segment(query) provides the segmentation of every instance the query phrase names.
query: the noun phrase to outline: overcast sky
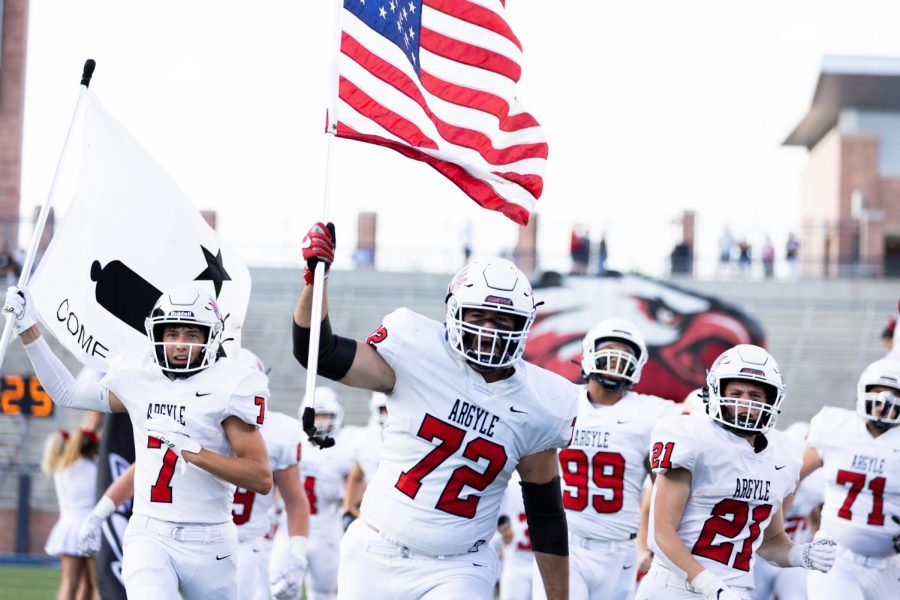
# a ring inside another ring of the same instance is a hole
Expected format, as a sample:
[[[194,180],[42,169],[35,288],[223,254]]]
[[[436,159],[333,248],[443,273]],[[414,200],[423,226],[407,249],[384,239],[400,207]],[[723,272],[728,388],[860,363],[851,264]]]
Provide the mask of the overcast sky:
[[[545,127],[551,151],[543,196],[539,201],[541,262],[547,268],[568,268],[568,235],[573,224],[584,223],[596,239],[605,230],[610,248],[610,267],[659,274],[681,230],[672,223],[684,209],[698,210],[698,255],[711,258],[724,225],[757,245],[770,232],[780,253],[786,233],[799,225],[800,177],[807,160],[806,150],[779,145],[810,106],[822,54],[900,56],[900,3],[887,0],[646,0],[640,1],[508,0],[508,17],[526,52],[518,97]],[[76,98],[82,62],[90,56],[98,63],[92,88],[101,101],[171,174],[198,208],[218,211],[220,233],[239,248],[249,264],[295,265],[300,238],[321,213],[325,167],[324,115],[334,26],[331,0],[156,0],[149,2],[37,0],[30,3],[22,191],[24,215],[45,198]],[[358,211],[375,210],[379,216],[380,266],[452,271],[461,264],[460,233],[466,221],[473,221],[476,253],[489,254],[514,246],[517,227],[500,215],[480,209],[438,173],[391,151],[347,140],[334,141],[331,213],[340,233],[338,266],[350,267]]]

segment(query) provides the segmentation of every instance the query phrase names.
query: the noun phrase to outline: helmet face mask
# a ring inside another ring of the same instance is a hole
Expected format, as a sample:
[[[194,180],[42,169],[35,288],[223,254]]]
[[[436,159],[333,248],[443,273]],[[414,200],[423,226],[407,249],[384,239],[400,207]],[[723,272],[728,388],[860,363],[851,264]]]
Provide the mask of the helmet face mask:
[[[857,386],[856,410],[859,415],[880,429],[885,430],[900,424],[900,364],[891,359],[881,359],[871,364],[863,371]]]
[[[207,368],[218,359],[224,326],[217,304],[212,297],[191,285],[172,289],[161,296],[145,321],[145,330],[152,348],[152,358],[165,374],[177,377],[188,376]],[[200,336],[193,335],[195,330],[201,331]],[[178,355],[183,355],[185,360],[177,359]]]
[[[524,352],[526,340],[535,316],[535,308],[531,286],[524,274],[510,262],[502,259],[492,259],[487,261],[473,261],[455,276],[448,289],[445,325],[448,344],[452,350],[461,356],[475,369],[485,371],[511,366]],[[505,327],[507,320],[513,325],[509,328]]]
[[[731,432],[744,437],[760,433],[766,433],[775,426],[784,396],[784,387],[779,367],[769,353],[757,346],[742,344],[729,349],[717,358],[707,376],[707,386],[709,391],[708,416]]]
[[[609,391],[632,387],[639,382],[642,369],[648,359],[648,353],[643,337],[634,324],[625,319],[612,318],[601,321],[591,328],[582,340],[582,373],[585,378],[596,381]]]

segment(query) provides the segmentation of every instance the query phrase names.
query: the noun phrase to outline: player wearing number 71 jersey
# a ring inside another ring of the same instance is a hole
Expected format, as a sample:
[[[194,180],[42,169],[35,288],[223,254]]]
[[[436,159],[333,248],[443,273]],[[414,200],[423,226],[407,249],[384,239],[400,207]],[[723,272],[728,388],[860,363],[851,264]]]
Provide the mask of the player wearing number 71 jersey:
[[[102,381],[76,381],[50,349],[35,323],[27,290],[10,287],[3,310],[16,316],[15,327],[36,372],[52,400],[61,406],[104,412],[128,412],[133,425],[135,448],[135,498],[132,515],[125,533],[122,572],[128,597],[132,600],[172,598],[234,598],[237,532],[230,516],[235,485],[264,494],[271,490],[272,478],[264,442],[256,427],[263,423],[268,390],[266,376],[219,354],[223,322],[214,298],[189,284],[163,293],[145,322],[150,345],[111,359],[108,372]]]
[[[446,320],[443,325],[403,308],[390,313],[366,342],[343,339],[331,333],[325,305],[319,353],[320,374],[353,386],[386,393],[388,412],[378,468],[364,495],[359,518],[350,525],[342,541],[338,581],[338,599],[492,598],[499,561],[488,543],[496,529],[501,500],[514,469],[521,475],[524,501],[535,557],[551,600],[568,598],[568,547],[555,450],[570,442],[579,389],[563,378],[520,359],[536,312],[531,286],[523,273],[507,260],[495,259],[471,263],[451,281],[446,299]],[[312,285],[303,287],[294,315],[294,354],[304,365],[309,348],[309,327],[311,323]],[[317,223],[304,240],[304,256],[309,263],[334,259],[334,228]]]
[[[811,573],[807,582],[809,597],[818,599],[867,600],[897,597],[900,589],[900,426],[900,363],[890,357],[871,363],[862,373],[857,386],[856,414],[846,409],[825,407],[811,420],[804,457],[803,476],[820,467],[824,470],[825,490],[820,533],[835,538],[840,547],[834,569],[826,574]]]
[[[753,565],[757,555],[773,564],[828,571],[833,563],[836,549],[834,541],[824,538],[809,544],[795,545],[785,533],[781,509],[783,499],[796,488],[801,462],[801,443],[773,429],[785,393],[781,373],[773,358],[764,349],[750,345],[738,345],[718,356],[707,376],[708,401],[706,414],[666,417],[653,428],[650,465],[657,474],[652,496],[649,541],[656,558],[638,590],[637,600],[704,598],[708,600],[742,600],[750,597],[754,584]]]

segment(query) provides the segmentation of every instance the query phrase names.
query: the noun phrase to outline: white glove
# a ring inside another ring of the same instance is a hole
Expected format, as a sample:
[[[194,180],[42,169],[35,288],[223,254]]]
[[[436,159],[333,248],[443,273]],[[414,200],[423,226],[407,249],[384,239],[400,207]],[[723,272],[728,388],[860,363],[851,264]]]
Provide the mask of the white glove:
[[[78,535],[78,546],[80,551],[89,556],[95,555],[100,549],[102,538],[102,524],[115,510],[115,505],[109,497],[104,495],[98,502],[89,514],[81,526]]]
[[[789,550],[788,557],[788,563],[793,567],[801,567],[811,570],[817,570],[826,574],[831,569],[835,561],[837,552],[837,544],[832,538],[822,537],[810,543],[795,545]]]
[[[704,570],[697,574],[689,584],[693,591],[702,594],[705,600],[742,600],[740,596],[733,591],[718,577],[709,570]]]
[[[171,417],[152,412],[145,422],[145,428],[148,435],[158,439],[181,459],[181,467],[180,471],[183,475],[187,467],[187,461],[181,452],[199,453],[202,447],[183,431],[184,426]]]
[[[12,314],[14,317],[14,329],[17,334],[21,334],[36,323],[33,313],[33,300],[31,295],[27,288],[13,285],[7,288],[4,306],[2,308],[3,314]]]
[[[276,572],[271,585],[271,592],[276,600],[295,600],[299,598],[301,591],[302,583],[308,564],[306,555],[308,539],[303,536],[290,536],[290,552],[286,561]]]

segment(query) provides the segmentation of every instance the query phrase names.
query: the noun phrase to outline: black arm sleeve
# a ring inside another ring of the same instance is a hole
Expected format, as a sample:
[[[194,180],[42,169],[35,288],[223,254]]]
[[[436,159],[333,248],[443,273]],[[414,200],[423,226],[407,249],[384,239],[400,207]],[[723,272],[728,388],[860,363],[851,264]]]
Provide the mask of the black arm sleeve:
[[[560,482],[560,477],[558,476],[544,484],[520,482],[531,540],[534,551],[561,556],[568,556],[568,536],[565,512],[562,502]]]
[[[326,315],[322,322],[319,344],[318,359],[318,374],[334,381],[338,381],[346,375],[352,365],[356,351],[356,344],[354,340],[333,334],[328,316]],[[310,341],[310,329],[299,325],[292,320],[293,332],[293,355],[303,367],[307,369]]]

